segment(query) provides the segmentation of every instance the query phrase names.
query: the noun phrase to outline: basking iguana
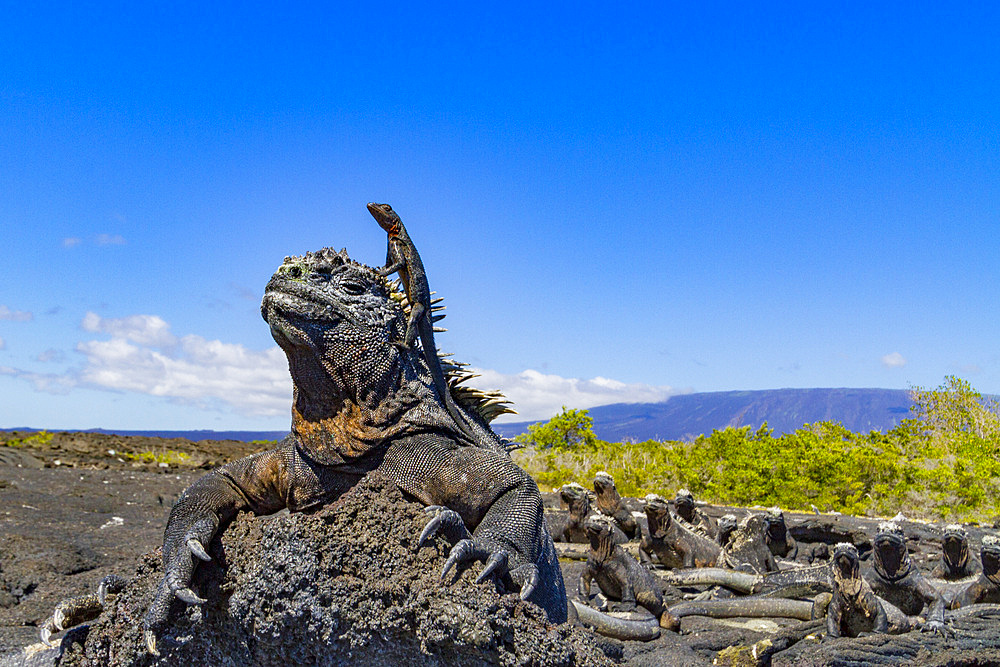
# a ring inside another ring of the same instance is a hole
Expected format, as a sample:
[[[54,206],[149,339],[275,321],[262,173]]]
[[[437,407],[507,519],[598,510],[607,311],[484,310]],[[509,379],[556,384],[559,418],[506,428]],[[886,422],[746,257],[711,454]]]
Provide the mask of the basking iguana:
[[[712,539],[717,539],[718,527],[714,519],[696,507],[695,499],[691,491],[682,488],[677,491],[674,502],[675,511],[680,518],[691,526],[699,529]]]
[[[930,631],[945,632],[944,617],[945,603],[942,596],[927,579],[922,576],[910,559],[903,530],[900,525],[892,521],[879,523],[873,542],[872,560],[874,565],[865,577],[875,594],[910,616],[924,615],[927,622],[922,628]]]
[[[327,249],[286,258],[267,284],[260,311],[287,358],[293,383],[292,432],[273,448],[214,469],[187,488],[172,508],[164,534],[163,557],[164,575],[143,620],[147,649],[157,654],[157,634],[167,628],[174,598],[193,605],[205,602],[190,586],[197,560],[210,561],[206,548],[221,526],[243,509],[266,515],[286,508],[294,512],[314,509],[341,496],[365,476],[375,472],[393,481],[405,494],[426,505],[433,515],[420,538],[418,549],[442,532],[457,540],[451,548],[441,576],[477,561],[486,562],[478,579],[494,578],[505,588],[538,605],[554,624],[568,619],[567,596],[554,548],[545,525],[540,493],[534,481],[502,449],[473,446],[438,394],[424,355],[395,344],[404,337],[410,319],[405,294],[395,289],[382,272],[349,259],[346,251]],[[459,386],[467,377],[457,366],[449,370],[451,392],[462,408],[485,424],[506,410],[502,396]],[[71,600],[64,608],[77,617],[77,603]],[[99,606],[88,603],[87,616]],[[66,624],[53,624],[48,633]]]
[[[968,533],[960,524],[950,524],[944,527],[944,535],[942,541],[942,557],[940,562],[930,574],[931,578],[953,581],[967,578],[976,575],[980,568],[980,564],[970,550]]]
[[[833,596],[827,612],[827,637],[836,638],[843,636],[856,637],[864,633],[886,633],[889,627],[886,609],[860,573],[860,559],[856,548],[852,544],[841,543],[835,545],[829,567]]]
[[[398,344],[405,350],[411,350],[419,335],[424,358],[439,397],[462,433],[478,446],[506,452],[507,448],[494,433],[459,408],[452,396],[448,386],[434,340],[434,333],[431,294],[424,266],[419,254],[399,216],[389,204],[367,203],[368,210],[388,236],[386,264],[379,272],[387,276],[397,272],[409,303],[409,316],[403,338]]]
[[[615,541],[615,523],[613,519],[604,515],[594,515],[585,522],[585,529],[590,545],[588,558],[579,580],[578,591],[585,604],[591,604],[591,582],[596,580],[600,589],[608,598],[621,601],[627,611],[632,611],[638,603],[654,616],[662,627],[676,628],[677,623],[668,615],[664,615],[665,608],[662,591],[653,575]]]
[[[641,553],[652,562],[656,561],[668,568],[682,568],[710,567],[726,564],[722,548],[711,539],[693,529],[687,524],[676,519],[671,513],[667,501],[659,495],[649,493],[644,500],[644,510],[647,516],[648,534],[643,534],[640,546]]]
[[[145,617],[147,645],[155,653],[157,632],[165,627],[171,602],[175,597],[194,605],[204,601],[189,587],[196,559],[209,560],[205,548],[222,524],[243,509],[266,515],[284,508],[296,511],[311,509],[343,494],[368,472],[380,471],[413,498],[437,509],[420,543],[446,527],[462,538],[453,546],[443,574],[476,560],[487,561],[481,577],[497,576],[504,586],[540,606],[554,623],[567,620],[565,589],[552,543],[544,524],[541,497],[533,480],[502,450],[472,446],[437,394],[424,355],[397,346],[411,318],[402,304],[405,299],[379,271],[350,260],[346,252],[325,249],[285,260],[267,284],[261,310],[275,340],[286,354],[294,385],[291,433],[275,448],[220,467],[194,482],[173,506],[165,532],[163,554],[165,575]],[[469,410],[478,410],[484,422],[503,410],[496,397],[464,391],[460,396]]]
[[[596,506],[601,513],[613,518],[619,528],[631,540],[640,535],[637,523],[631,512],[618,492],[613,477],[605,471],[598,471],[593,481],[593,486],[596,496]]]
[[[982,570],[977,578],[964,587],[954,598],[951,602],[951,609],[967,608],[972,605],[987,603],[1000,603],[1000,540],[994,535],[985,535],[982,540],[981,551]]]

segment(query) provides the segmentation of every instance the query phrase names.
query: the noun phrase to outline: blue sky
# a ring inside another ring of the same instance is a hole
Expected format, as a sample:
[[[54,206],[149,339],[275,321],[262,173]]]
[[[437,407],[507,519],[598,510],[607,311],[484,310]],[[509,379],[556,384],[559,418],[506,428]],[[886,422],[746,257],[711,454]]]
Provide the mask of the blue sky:
[[[285,256],[333,245],[372,265],[384,260],[385,237],[364,208],[368,200],[391,202],[407,224],[449,314],[438,345],[481,370],[483,388],[504,388],[525,418],[547,418],[562,406],[663,399],[676,392],[791,387],[934,387],[955,373],[987,393],[1000,393],[997,232],[1000,208],[1000,9],[993,3],[942,6],[928,3],[636,4],[626,9],[580,2],[427,9],[409,4],[255,6],[179,2],[157,7],[6,4],[0,27],[0,227],[4,250],[0,287],[0,427],[282,430],[289,423],[290,387],[284,362],[257,310],[265,282]]]

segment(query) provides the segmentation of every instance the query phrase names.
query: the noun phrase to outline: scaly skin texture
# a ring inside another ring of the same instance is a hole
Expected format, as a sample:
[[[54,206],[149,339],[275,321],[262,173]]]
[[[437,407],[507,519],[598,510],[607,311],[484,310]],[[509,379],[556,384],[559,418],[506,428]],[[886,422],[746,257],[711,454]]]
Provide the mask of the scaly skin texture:
[[[594,479],[593,484],[596,495],[596,504],[599,511],[605,515],[613,518],[623,533],[631,540],[638,536],[638,525],[618,492],[613,478],[607,473],[602,471],[597,473]]]
[[[508,451],[502,441],[481,421],[459,407],[452,396],[447,383],[434,340],[431,293],[422,260],[399,216],[388,204],[369,203],[366,207],[388,236],[386,266],[378,271],[384,275],[398,273],[410,305],[410,312],[405,332],[400,346],[405,350],[411,350],[419,335],[425,363],[429,370],[439,399],[465,436],[478,446],[500,452]]]
[[[783,513],[780,509],[775,507],[770,509],[764,516],[766,524],[765,541],[772,554],[777,558],[782,558],[793,560],[798,556],[798,545],[788,530]]]
[[[724,553],[730,567],[740,570],[761,574],[778,570],[774,557],[765,541],[766,524],[764,518],[758,514],[751,514],[744,519],[733,532]]]
[[[980,555],[982,564],[982,571],[977,578],[966,586],[955,598],[950,606],[953,610],[976,604],[982,604],[986,603],[995,604],[1000,603],[1000,539],[992,535],[988,535],[983,538]]]
[[[974,576],[980,569],[980,564],[970,550],[967,531],[961,526],[956,524],[952,524],[945,527],[942,543],[942,559],[930,574],[931,578],[942,579],[952,581]]]
[[[941,632],[945,631],[944,620],[944,601],[941,595],[920,573],[911,563],[902,529],[898,524],[891,522],[882,522],[873,541],[873,566],[866,577],[874,593],[909,616],[923,616],[927,622],[924,627],[928,630]]]
[[[834,547],[829,569],[830,580],[833,590],[833,596],[827,611],[827,635],[832,638],[843,637],[857,637],[864,633],[887,633],[889,626],[886,610],[860,572],[860,559],[856,548],[851,544],[841,543]]]
[[[701,531],[713,540],[718,539],[718,526],[715,520],[697,508],[693,494],[688,489],[679,489],[675,496],[674,503],[676,514],[689,525]]]
[[[640,547],[641,552],[651,560],[655,560],[669,568],[683,568],[712,567],[725,563],[721,547],[707,536],[698,533],[679,521],[671,514],[669,505],[665,499],[655,494],[646,495],[644,510],[647,517],[648,535],[643,535]]]
[[[579,593],[586,604],[591,602],[591,584],[595,579],[606,598],[621,601],[627,610],[634,609],[638,603],[659,619],[662,627],[676,626],[669,617],[664,618],[664,604],[661,590],[652,574],[641,565],[619,545],[615,543],[611,520],[605,517],[595,516],[588,520],[585,525],[591,548],[579,581]]]
[[[155,632],[167,625],[169,605],[175,596],[191,604],[202,601],[189,587],[196,558],[208,559],[204,548],[221,525],[242,509],[265,515],[284,508],[300,512],[340,496],[367,473],[379,470],[410,496],[436,509],[421,543],[443,530],[461,538],[454,546],[445,572],[475,560],[486,561],[483,575],[498,577],[504,585],[543,608],[552,622],[567,620],[565,590],[552,543],[544,524],[541,499],[534,481],[511,461],[505,451],[468,445],[466,434],[439,398],[424,356],[396,344],[406,334],[408,316],[383,275],[328,248],[301,257],[287,258],[267,284],[261,313],[287,357],[293,382],[292,432],[277,447],[216,469],[191,485],[173,507],[165,533],[163,552],[165,575],[145,617],[149,649],[155,652]]]

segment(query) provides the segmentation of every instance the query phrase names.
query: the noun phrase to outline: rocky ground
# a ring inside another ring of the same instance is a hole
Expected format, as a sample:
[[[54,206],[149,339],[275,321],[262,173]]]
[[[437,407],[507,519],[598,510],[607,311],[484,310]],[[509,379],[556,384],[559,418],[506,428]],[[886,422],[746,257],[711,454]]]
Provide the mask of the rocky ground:
[[[195,587],[213,600],[202,610],[186,611],[173,636],[164,639],[164,664],[347,664],[358,661],[375,664],[592,664],[676,665],[739,664],[741,648],[777,638],[797,621],[684,617],[680,634],[666,632],[654,642],[603,642],[584,630],[550,629],[515,597],[472,583],[473,574],[444,587],[437,580],[445,545],[414,554],[410,546],[425,520],[419,508],[373,479],[325,510],[310,515],[240,516],[210,549],[218,567],[203,568]],[[113,608],[92,625],[87,643],[70,649],[63,664],[107,664],[111,653],[134,656],[112,664],[154,664],[139,651],[138,620],[160,572],[158,549],[169,508],[181,491],[207,469],[256,449],[247,443],[170,441],[91,434],[57,434],[48,442],[24,442],[24,434],[3,433],[10,446],[0,446],[0,655],[38,641],[38,627],[63,598],[91,593],[104,575],[119,574],[131,582]],[[922,634],[803,644],[776,656],[774,664],[1000,664],[1000,619],[988,615],[957,622],[954,636],[941,638]],[[875,519],[785,514],[805,560],[816,545],[832,536],[863,546],[874,531]],[[940,553],[940,525],[905,522],[914,559],[927,572]],[[582,562],[569,560],[562,563],[568,590],[574,592]],[[294,581],[307,582],[292,599],[267,592],[295,588]],[[290,630],[286,622],[289,608],[306,610]],[[267,637],[295,632],[294,641],[269,641]],[[985,529],[970,526],[973,543],[977,545]],[[733,508],[708,508],[717,516]],[[289,542],[288,533],[308,537]],[[667,590],[679,600],[685,591]]]

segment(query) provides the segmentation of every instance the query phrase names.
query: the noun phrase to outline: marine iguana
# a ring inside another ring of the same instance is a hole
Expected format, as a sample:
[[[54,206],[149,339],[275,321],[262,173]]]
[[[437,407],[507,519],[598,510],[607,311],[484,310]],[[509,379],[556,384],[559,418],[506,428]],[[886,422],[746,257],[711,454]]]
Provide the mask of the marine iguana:
[[[942,542],[942,559],[929,575],[933,578],[952,581],[973,576],[980,570],[980,564],[969,548],[968,533],[960,524],[950,524],[944,527],[944,534]]]
[[[614,519],[618,526],[630,540],[636,538],[638,534],[638,527],[635,519],[619,494],[612,476],[606,472],[600,471],[595,476],[593,483],[594,490],[596,494],[596,505],[600,512]]]
[[[405,350],[411,350],[419,335],[424,358],[439,398],[464,435],[477,445],[489,449],[507,451],[507,447],[484,425],[462,411],[456,403],[449,389],[434,340],[434,322],[445,316],[433,316],[434,310],[426,272],[420,256],[399,216],[389,204],[368,203],[366,207],[388,237],[386,264],[379,272],[386,276],[398,273],[408,301],[409,315],[404,336],[397,344]]]
[[[909,616],[923,616],[927,620],[922,629],[938,632],[945,632],[944,617],[945,604],[942,595],[925,579],[911,562],[902,528],[894,521],[879,523],[873,543],[872,561],[873,565],[866,578],[875,594]]]
[[[957,594],[950,604],[951,609],[965,608],[971,605],[987,603],[995,604],[1000,602],[1000,538],[994,535],[985,535],[982,540],[981,553],[982,570],[978,577]]]
[[[665,608],[661,588],[651,573],[614,542],[613,518],[596,514],[585,522],[585,528],[590,544],[589,556],[579,579],[578,591],[584,602],[591,604],[592,581],[596,580],[601,590],[608,599],[621,600],[626,611],[633,610],[638,603],[658,619],[661,628],[676,628],[676,623],[668,614],[664,615]]]
[[[718,526],[717,542],[724,548],[728,547],[731,541],[734,532],[738,526],[738,521],[736,515],[732,514],[725,514],[719,519]]]
[[[888,633],[889,623],[886,609],[861,574],[859,553],[853,545],[845,543],[835,544],[829,567],[829,576],[833,591],[833,596],[827,611],[827,636],[833,638],[844,636],[857,637],[863,633]]]
[[[758,514],[750,514],[742,520],[730,538],[728,546],[723,551],[730,567],[740,570],[749,571],[760,574],[779,570],[773,555],[765,541],[766,524],[763,517]]]
[[[798,545],[788,530],[782,510],[776,507],[772,507],[765,513],[764,518],[766,524],[765,541],[772,554],[776,557],[794,560],[798,554]]]
[[[425,505],[432,516],[419,539],[418,550],[442,532],[454,541],[440,577],[479,561],[486,562],[476,581],[492,578],[502,587],[539,606],[552,623],[563,623],[570,615],[563,579],[544,520],[540,494],[534,481],[511,460],[505,449],[472,446],[439,398],[423,354],[396,344],[404,337],[409,317],[406,297],[380,271],[351,260],[345,250],[324,249],[285,259],[266,286],[260,311],[278,344],[286,354],[293,383],[292,430],[276,447],[214,469],[189,486],[173,506],[164,533],[163,576],[143,619],[147,650],[157,655],[157,634],[167,626],[174,597],[190,605],[206,602],[189,587],[197,560],[211,560],[205,548],[223,524],[242,510],[265,515],[286,508],[294,512],[314,509],[341,496],[365,476],[375,472],[395,483],[407,496]],[[505,399],[498,392],[483,392],[461,386],[471,375],[452,363],[448,369],[450,391],[462,409],[485,424],[507,410]],[[599,615],[596,620],[626,631],[637,626]],[[59,606],[72,611],[76,598]]]
[[[640,546],[641,552],[652,561],[657,560],[667,568],[680,568],[711,567],[726,563],[721,547],[708,537],[697,532],[675,518],[670,511],[669,505],[665,499],[655,494],[650,494],[645,497],[644,510],[647,518],[648,534],[643,534]]]
[[[687,489],[679,489],[675,495],[674,504],[676,514],[689,525],[700,530],[714,541],[718,536],[718,525],[714,519],[696,507],[695,499],[692,493]]]
[[[585,544],[589,542],[584,526],[587,519],[594,514],[591,504],[592,493],[576,482],[563,485],[558,492],[561,503],[568,508],[568,512],[564,513],[546,512],[546,518],[550,534],[555,542],[559,542]],[[615,524],[613,528],[615,543],[624,544],[629,539]]]

